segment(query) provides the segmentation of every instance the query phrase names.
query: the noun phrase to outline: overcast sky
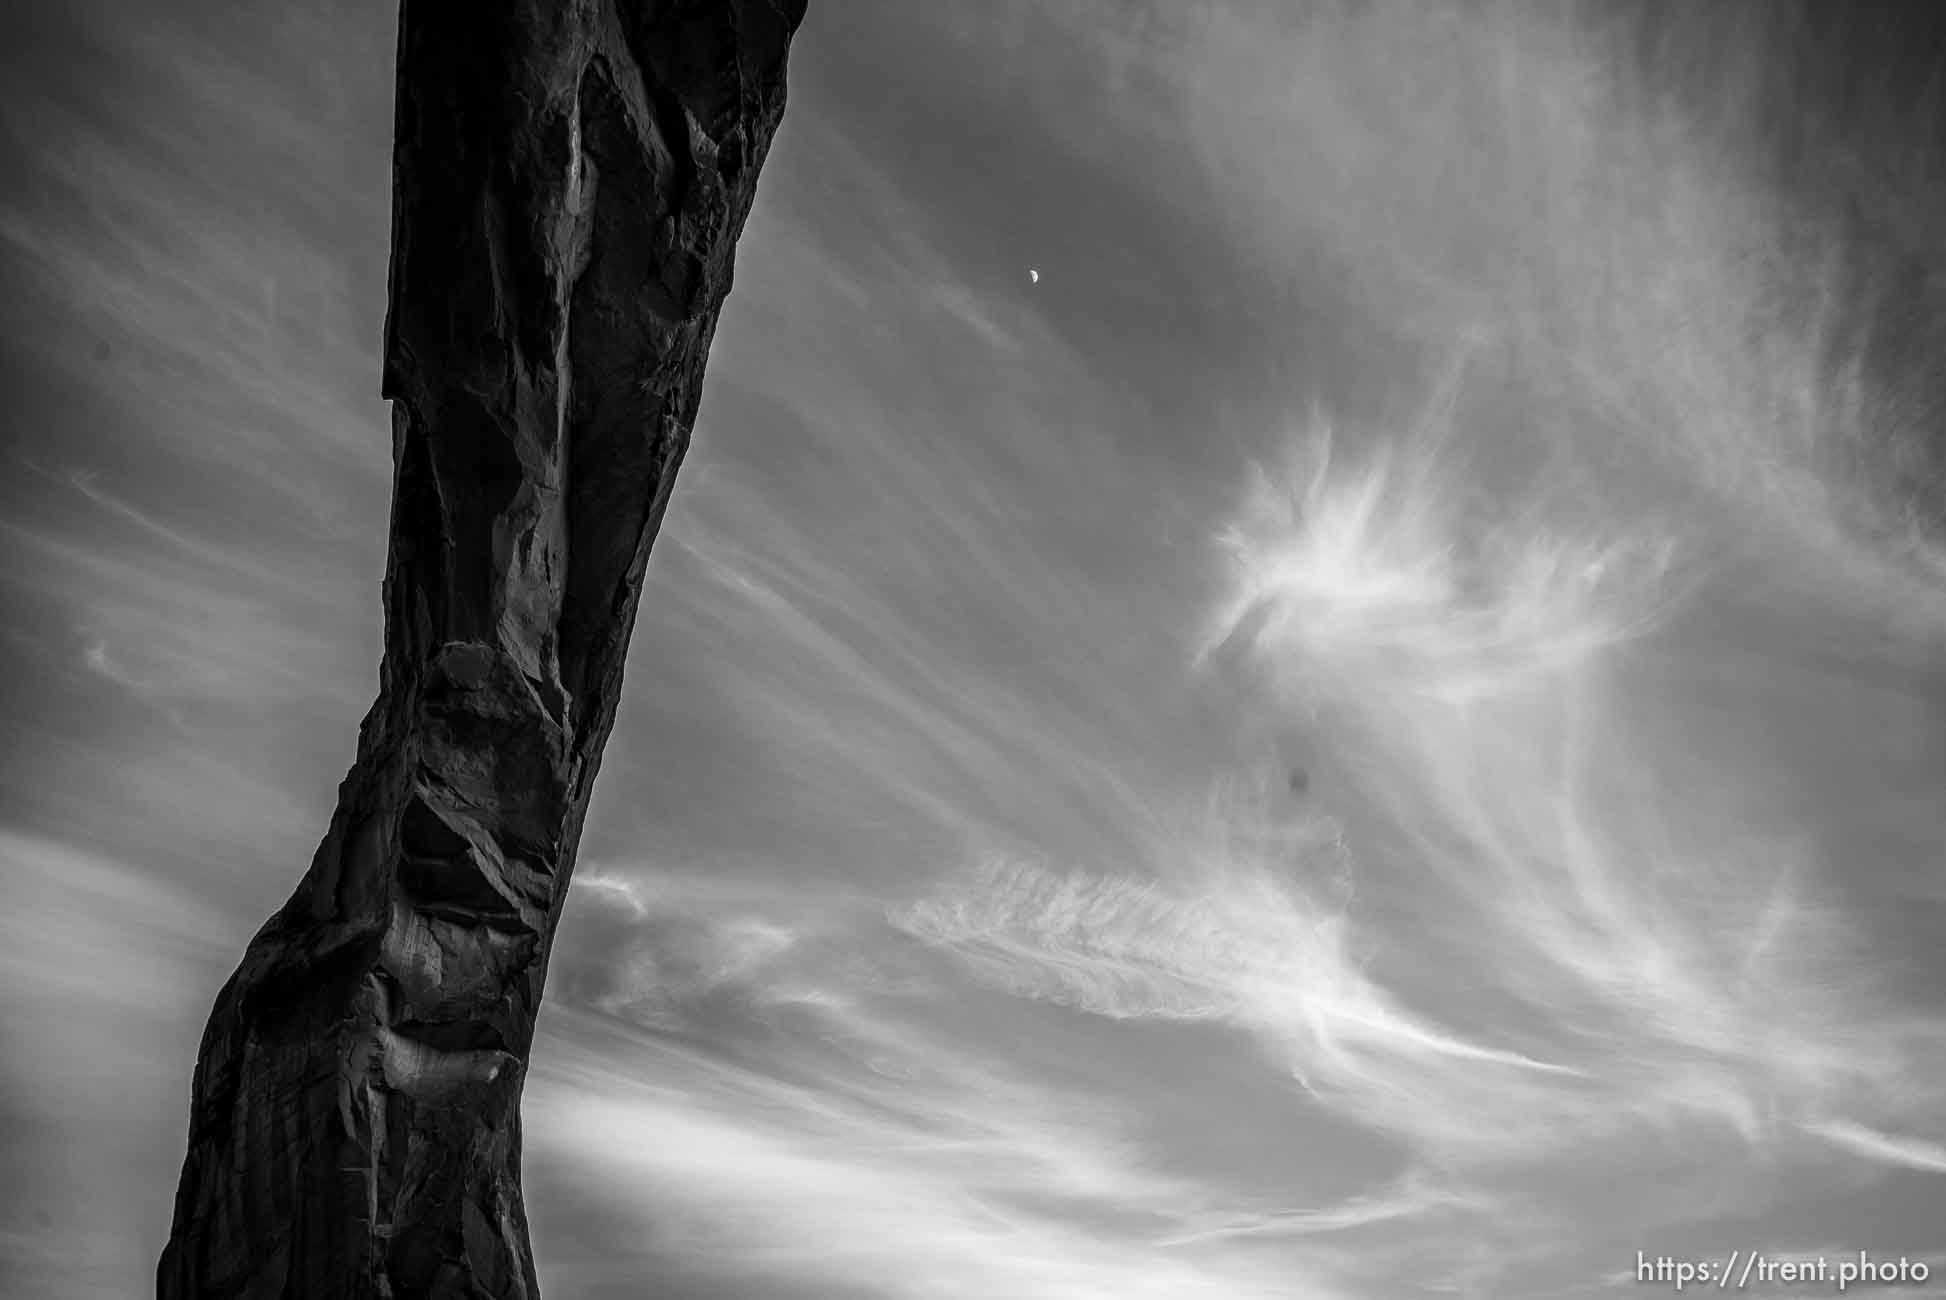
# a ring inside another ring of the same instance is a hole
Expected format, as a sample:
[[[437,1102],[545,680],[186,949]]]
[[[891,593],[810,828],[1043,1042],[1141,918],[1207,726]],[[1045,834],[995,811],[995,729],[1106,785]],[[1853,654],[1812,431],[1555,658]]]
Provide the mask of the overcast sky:
[[[526,1093],[528,1204],[549,1300],[1220,1300],[1637,1294],[1636,1256],[1869,1252],[1946,1263],[1946,30],[1885,5],[1274,3],[1269,0],[814,0],[714,351],[700,423],[652,562],[620,717],[593,806]],[[0,1294],[67,1300],[142,1294],[168,1227],[197,1037],[220,981],[311,859],[376,682],[390,443],[378,386],[388,227],[394,9],[372,0],[134,5],[76,0],[9,15],[0,193],[0,879]]]

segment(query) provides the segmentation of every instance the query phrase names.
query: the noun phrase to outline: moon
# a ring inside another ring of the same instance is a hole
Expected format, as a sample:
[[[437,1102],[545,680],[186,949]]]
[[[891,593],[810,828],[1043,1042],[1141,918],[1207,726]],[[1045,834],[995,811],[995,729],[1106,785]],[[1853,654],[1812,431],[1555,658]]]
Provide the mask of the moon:
[[[1040,272],[1036,269],[1029,269],[1030,282],[1037,284],[1040,279]]]

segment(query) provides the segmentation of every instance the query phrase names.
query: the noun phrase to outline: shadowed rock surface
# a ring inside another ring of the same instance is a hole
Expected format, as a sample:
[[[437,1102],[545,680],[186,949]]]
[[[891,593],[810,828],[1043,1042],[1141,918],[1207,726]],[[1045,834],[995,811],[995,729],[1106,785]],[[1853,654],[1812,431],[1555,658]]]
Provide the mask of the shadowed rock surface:
[[[520,1097],[548,960],[590,794],[614,715],[646,562],[698,409],[706,358],[764,156],[784,109],[786,52],[805,0],[406,0],[400,18],[392,271],[383,393],[392,400],[395,472],[381,685],[326,837],[291,900],[263,926],[215,1004],[196,1067],[188,1150],[157,1287],[164,1300],[374,1297],[531,1297],[538,1294],[520,1185]]]

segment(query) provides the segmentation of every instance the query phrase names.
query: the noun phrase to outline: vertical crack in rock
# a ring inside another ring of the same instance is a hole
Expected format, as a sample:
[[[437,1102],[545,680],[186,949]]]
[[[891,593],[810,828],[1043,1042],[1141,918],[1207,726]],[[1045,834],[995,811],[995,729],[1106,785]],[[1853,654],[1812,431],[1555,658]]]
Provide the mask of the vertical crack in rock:
[[[400,15],[392,266],[383,391],[392,402],[395,471],[380,689],[326,836],[291,900],[261,928],[214,1006],[195,1071],[188,1149],[157,1286],[163,1300],[528,1299],[538,1294],[520,1186],[520,1098],[545,972],[595,774],[613,719],[644,570],[698,408],[706,359],[759,170],[784,108],[786,54],[805,0],[405,0]]]

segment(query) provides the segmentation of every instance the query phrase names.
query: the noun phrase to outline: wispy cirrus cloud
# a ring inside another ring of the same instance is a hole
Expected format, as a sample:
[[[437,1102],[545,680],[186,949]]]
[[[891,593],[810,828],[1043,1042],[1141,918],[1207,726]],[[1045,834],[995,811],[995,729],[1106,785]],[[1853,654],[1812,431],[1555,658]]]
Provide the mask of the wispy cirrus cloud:
[[[1849,1120],[1827,1120],[1806,1125],[1807,1132],[1866,1158],[1887,1164],[1936,1173],[1946,1173],[1946,1143],[1884,1133]]]
[[[1689,729],[1667,665],[1708,659],[1709,603],[1733,571],[1711,520],[1591,502],[1561,465],[1511,486],[1483,463],[1487,434],[1443,394],[1416,427],[1347,455],[1328,428],[1295,439],[1288,471],[1259,471],[1220,541],[1232,568],[1203,643],[1204,667],[1241,667],[1271,708],[1328,754],[1339,815],[1281,811],[1270,797],[1221,803],[1201,837],[1176,835],[1119,876],[998,861],[899,915],[900,923],[996,988],[1117,1020],[1216,1021],[1251,1034],[1327,1109],[1393,1137],[1430,1164],[1515,1187],[1540,1170],[1671,1133],[1734,1141],[1768,1159],[1824,1164],[1809,1136],[1882,1164],[1935,1169],[1940,1020],[1890,1001],[1865,962],[1870,923],[1846,906],[1833,860],[1780,806],[1749,751],[1714,771],[1701,758],[1715,746]],[[1788,616],[1815,620],[1849,598],[1801,592]],[[1385,1214],[1392,1202],[1374,1193],[1318,1220]],[[1917,1132],[1900,1137],[1835,1114],[1874,1115]],[[1464,971],[1469,997],[1450,997],[1452,970]],[[1665,1210],[1638,1201],[1631,1212],[1656,1221]],[[1410,1007],[1443,1005],[1455,1022]]]
[[[1377,686],[1456,705],[1522,688],[1555,672],[1571,672],[1603,649],[1646,630],[1666,597],[1679,539],[1640,529],[1582,536],[1489,501],[1449,460],[1446,435],[1435,425],[1362,453],[1336,452],[1328,425],[1293,436],[1288,470],[1257,469],[1244,503],[1219,538],[1232,563],[1229,593],[1213,619],[1203,657],[1231,644],[1257,656],[1301,697],[1308,689],[1290,674],[1321,674],[1320,692],[1349,696]]]
[[[1142,1244],[1122,1233],[1007,1201],[1010,1194],[1046,1197],[1044,1143],[1074,1144],[1065,1130],[989,1133],[938,1117],[921,1134],[867,1116],[782,1110],[771,1124],[754,1122],[748,1108],[727,1109],[692,1090],[646,1090],[623,1080],[561,1082],[537,1078],[529,1102],[546,1127],[533,1162],[561,1161],[638,1201],[652,1233],[638,1266],[681,1272],[698,1266],[759,1286],[788,1278],[794,1285],[860,1288],[888,1296],[981,1297],[1002,1294],[1061,1300],[1108,1295],[1171,1297],[1264,1297],[1288,1295],[1295,1284],[1318,1296],[1333,1294],[1330,1285],[1241,1259],[1198,1260]],[[1143,1199],[1140,1179],[1122,1177],[1097,1211],[1121,1218]]]
[[[1152,1163],[1140,1138],[1138,1115],[1109,1094],[1050,1083],[974,1043],[955,1041],[927,1022],[943,989],[891,930],[854,911],[779,923],[774,895],[698,912],[671,878],[638,884],[604,873],[581,918],[580,952],[555,988],[557,1014],[554,1040],[529,1090],[535,1181],[599,1177],[613,1215],[639,1225],[636,1268],[677,1275],[775,1279],[897,1296],[1285,1295],[1306,1261],[1267,1262],[1223,1249],[1209,1226],[1259,1212],[1212,1184]],[[1328,1295],[1344,1261],[1321,1251],[1303,1285]],[[569,1259],[557,1266],[569,1285],[594,1286],[601,1265]]]
[[[103,1297],[126,1293],[125,1279],[150,1272],[152,1244],[166,1231],[168,1208],[147,1190],[172,1180],[181,1163],[179,1098],[206,1005],[202,987],[223,976],[248,926],[156,879],[152,871],[38,836],[0,831],[0,872],[11,902],[0,922],[0,1052],[11,1065],[0,1077],[0,1171],[17,1191],[0,1204],[0,1276],[29,1293]]]

